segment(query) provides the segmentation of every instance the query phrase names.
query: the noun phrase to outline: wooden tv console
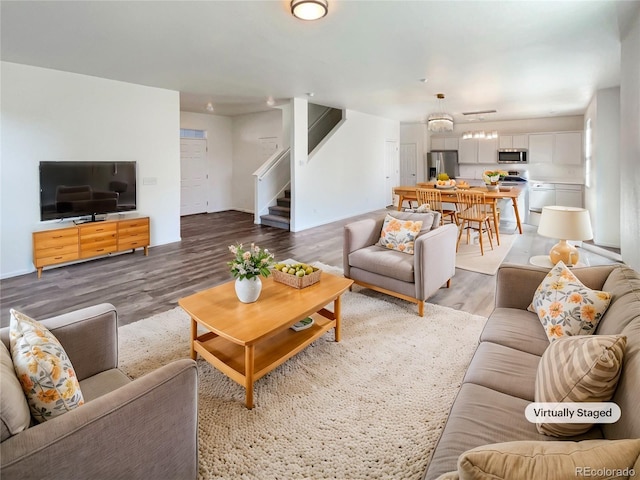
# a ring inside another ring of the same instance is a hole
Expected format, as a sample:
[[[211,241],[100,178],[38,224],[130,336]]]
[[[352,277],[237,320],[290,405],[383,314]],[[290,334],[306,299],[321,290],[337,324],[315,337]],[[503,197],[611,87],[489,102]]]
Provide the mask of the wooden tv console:
[[[150,242],[150,222],[149,217],[134,217],[136,218],[107,220],[33,232],[33,260],[37,270],[38,278],[41,278],[43,267],[74,261],[88,259],[112,253],[130,250],[134,251],[138,248],[144,248],[144,254],[148,256],[148,249]]]

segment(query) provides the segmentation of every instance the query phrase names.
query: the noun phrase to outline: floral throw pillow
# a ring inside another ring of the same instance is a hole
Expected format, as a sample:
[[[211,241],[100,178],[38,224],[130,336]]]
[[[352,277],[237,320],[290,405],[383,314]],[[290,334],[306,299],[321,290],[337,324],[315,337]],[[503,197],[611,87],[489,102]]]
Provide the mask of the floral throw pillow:
[[[588,335],[593,333],[611,301],[611,294],[603,291],[592,290],[581,283],[564,263],[560,260],[550,271],[537,289],[528,310],[537,314],[551,343],[561,337],[576,335]]]
[[[11,309],[10,330],[10,342],[14,368],[26,396],[33,418],[40,423],[53,418],[84,404],[84,401],[75,372],[63,347],[48,329],[38,322],[23,314]]]
[[[381,236],[377,245],[409,254],[414,254],[414,242],[421,230],[423,222],[421,221],[403,220],[395,218],[387,213],[382,229]]]

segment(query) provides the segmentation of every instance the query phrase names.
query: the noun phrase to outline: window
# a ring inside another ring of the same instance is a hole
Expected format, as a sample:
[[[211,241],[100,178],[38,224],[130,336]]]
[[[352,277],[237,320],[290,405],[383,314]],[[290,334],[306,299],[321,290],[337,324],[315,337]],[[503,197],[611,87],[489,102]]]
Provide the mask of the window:
[[[202,139],[206,139],[207,138],[206,131],[202,130],[188,129],[180,129],[180,138]]]

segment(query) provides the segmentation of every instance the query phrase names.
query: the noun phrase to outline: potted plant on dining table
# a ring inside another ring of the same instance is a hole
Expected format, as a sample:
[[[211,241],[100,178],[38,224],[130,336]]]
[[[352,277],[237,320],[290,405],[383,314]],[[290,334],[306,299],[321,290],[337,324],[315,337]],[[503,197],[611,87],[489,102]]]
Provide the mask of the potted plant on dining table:
[[[482,177],[486,185],[487,190],[492,191],[498,191],[499,183],[502,179],[508,175],[508,172],[501,170],[496,170],[494,171],[488,170],[484,172]]]

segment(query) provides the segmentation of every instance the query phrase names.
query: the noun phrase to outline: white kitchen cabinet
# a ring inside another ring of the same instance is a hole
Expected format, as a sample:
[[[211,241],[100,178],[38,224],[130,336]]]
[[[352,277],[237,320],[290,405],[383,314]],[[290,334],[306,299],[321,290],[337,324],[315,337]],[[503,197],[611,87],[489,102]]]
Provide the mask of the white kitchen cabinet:
[[[529,136],[526,134],[522,134],[520,135],[513,135],[513,148],[526,149],[530,148],[529,147]]]
[[[459,143],[459,164],[497,164],[497,157],[498,139],[462,139]]]
[[[498,146],[500,149],[513,148],[513,137],[510,135],[503,135],[499,136],[499,141]]]
[[[459,141],[458,137],[431,137],[431,150],[459,150]]]
[[[567,184],[555,184],[556,192],[556,205],[571,207],[583,208],[583,185]]]
[[[459,164],[474,164],[478,163],[478,147],[479,139],[462,139],[459,143],[459,156],[458,160]]]
[[[515,148],[520,149],[529,149],[529,140],[527,134],[520,134],[518,135],[502,135],[499,137],[498,148],[503,149]]]
[[[445,148],[445,138],[443,137],[431,137],[431,150],[444,150]]]
[[[445,137],[444,142],[445,151],[446,150],[458,150],[459,148],[459,139],[456,137]]]
[[[554,151],[554,134],[529,134],[529,163],[552,163]]]
[[[554,148],[553,163],[559,165],[582,165],[582,136],[581,132],[568,132],[564,133],[555,133],[555,143]]]
[[[529,134],[529,163],[552,163],[556,165],[573,165],[577,166],[582,165],[582,132],[557,132],[559,133],[537,134]]]
[[[481,164],[497,164],[497,154],[498,142],[495,138],[493,139],[482,139],[478,140],[478,158],[477,162]]]

